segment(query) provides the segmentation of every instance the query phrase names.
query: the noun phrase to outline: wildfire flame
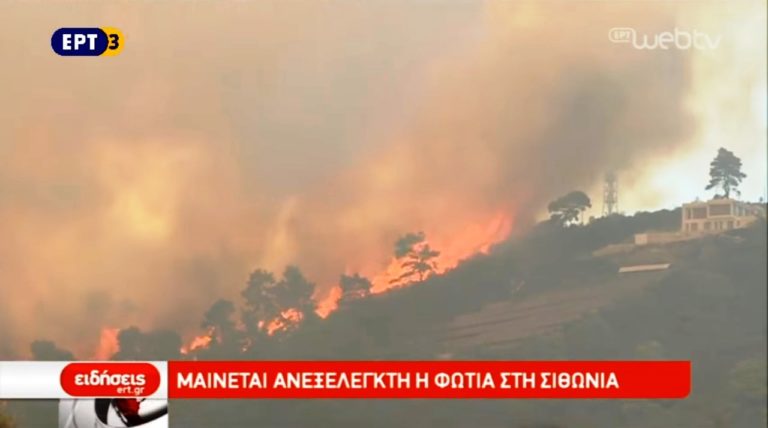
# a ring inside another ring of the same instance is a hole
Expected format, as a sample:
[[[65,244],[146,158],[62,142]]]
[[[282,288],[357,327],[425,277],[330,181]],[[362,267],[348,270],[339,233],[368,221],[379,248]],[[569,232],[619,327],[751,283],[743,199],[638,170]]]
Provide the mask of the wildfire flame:
[[[101,330],[99,344],[92,358],[94,360],[109,360],[114,354],[118,352],[119,348],[118,335],[120,331],[120,328],[103,327]]]
[[[207,348],[210,343],[212,339],[210,334],[195,336],[188,344],[183,346],[180,350],[181,354],[186,355],[198,349]]]
[[[477,254],[486,254],[493,245],[507,238],[511,231],[513,222],[511,216],[503,212],[499,212],[486,221],[470,224],[461,231],[450,236],[440,236],[432,238],[428,236],[430,245],[440,252],[433,274],[441,274],[454,268],[462,261]],[[376,294],[382,293],[393,288],[405,286],[392,281],[400,277],[405,271],[401,265],[401,262],[393,257],[385,269],[378,272],[363,272],[363,274],[369,276],[372,284],[371,293]],[[341,289],[338,285],[332,288],[328,296],[319,302],[317,311],[318,315],[324,318],[337,309],[339,300],[342,296]]]
[[[270,335],[276,334],[275,333],[288,327],[292,323],[298,322],[303,318],[300,312],[294,309],[289,309],[281,313],[282,318],[271,321],[267,328],[267,333]]]
[[[429,244],[441,253],[437,259],[436,268],[432,274],[441,274],[453,269],[462,261],[478,254],[487,254],[493,245],[507,238],[512,229],[513,221],[512,217],[503,211],[495,214],[489,219],[468,225],[462,230],[450,236],[429,237]],[[393,288],[407,286],[402,284],[393,283],[392,280],[400,277],[404,272],[401,262],[393,257],[385,268],[361,273],[371,279],[372,286],[371,293],[378,294],[383,293]],[[338,303],[342,296],[342,289],[336,284],[324,299],[319,301],[316,312],[321,317],[325,318],[338,308]],[[185,355],[194,350],[207,347],[211,341],[210,335],[202,335],[193,338],[181,351]],[[281,319],[277,319],[270,322],[267,328],[267,333],[272,335],[286,327],[286,322]],[[282,313],[283,318],[292,321],[299,321],[301,316],[295,309],[289,309]]]
[[[498,213],[488,223],[480,224],[471,224],[458,234],[448,237],[438,237],[429,241],[433,248],[441,252],[437,259],[437,267],[433,274],[441,274],[456,267],[462,261],[474,255],[487,253],[492,245],[506,238],[511,230],[511,219],[502,213]],[[371,292],[375,294],[384,292],[394,287],[400,287],[398,283],[391,283],[394,279],[399,278],[404,272],[400,262],[393,258],[385,271],[373,277],[371,281],[373,285]]]

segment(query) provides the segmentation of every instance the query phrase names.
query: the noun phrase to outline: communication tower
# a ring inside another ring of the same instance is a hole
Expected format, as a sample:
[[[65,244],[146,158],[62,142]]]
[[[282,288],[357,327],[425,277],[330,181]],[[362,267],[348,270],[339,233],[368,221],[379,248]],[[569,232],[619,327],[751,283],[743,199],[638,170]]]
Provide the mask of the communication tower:
[[[605,174],[604,178],[603,199],[603,208],[602,212],[603,216],[609,216],[618,212],[618,182],[616,173],[612,171]]]

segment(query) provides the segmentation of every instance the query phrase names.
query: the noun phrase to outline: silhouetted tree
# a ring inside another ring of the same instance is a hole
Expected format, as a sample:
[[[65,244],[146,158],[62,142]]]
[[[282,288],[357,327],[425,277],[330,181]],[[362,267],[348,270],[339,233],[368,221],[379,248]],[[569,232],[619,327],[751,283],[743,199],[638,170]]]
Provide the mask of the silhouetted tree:
[[[272,273],[262,269],[258,269],[251,273],[245,289],[240,293],[245,302],[245,307],[242,314],[243,322],[247,331],[252,338],[260,335],[266,328],[266,323],[279,317],[281,312],[276,291],[276,281]]]
[[[741,182],[747,175],[741,172],[742,161],[730,151],[724,148],[720,148],[716,157],[710,164],[710,180],[705,190],[709,190],[718,187],[724,191],[724,197],[729,198],[732,191],[739,195],[738,187]]]
[[[272,273],[259,268],[251,274],[245,290],[241,294],[245,301],[245,307],[243,311],[243,322],[252,338],[269,331],[286,330],[292,329],[302,322],[315,316],[315,303],[312,298],[316,285],[307,280],[297,266],[286,266],[281,279],[277,280]]]
[[[34,360],[41,361],[70,361],[75,359],[73,354],[68,351],[57,347],[54,342],[46,340],[38,340],[31,343],[30,348]]]
[[[182,345],[181,338],[176,332],[168,330],[160,330],[147,332],[143,332],[137,327],[133,326],[122,330],[117,335],[119,351],[113,355],[111,359],[118,360],[172,360],[181,358],[180,349]]]
[[[588,196],[583,191],[573,191],[552,201],[548,206],[548,210],[551,215],[551,219],[558,222],[563,225],[568,225],[576,223],[580,219],[581,215],[587,208],[591,208],[591,202]]]
[[[315,303],[312,298],[315,288],[315,284],[308,281],[298,267],[294,266],[287,266],[284,271],[282,279],[277,283],[277,289],[278,303],[281,309],[281,315],[287,324],[295,324],[314,315]],[[291,309],[297,311],[300,319],[286,318],[284,313]]]
[[[437,269],[436,258],[440,255],[439,251],[433,250],[427,242],[424,232],[409,233],[399,238],[395,243],[395,258],[400,261],[403,272],[400,276],[391,280],[390,283],[406,283],[414,280],[421,281],[425,279]]]
[[[234,304],[228,300],[220,299],[213,304],[205,314],[201,327],[207,330],[211,338],[209,348],[218,348],[226,350],[240,350],[241,334],[237,329],[236,324],[234,320],[235,308]]]
[[[372,285],[368,279],[356,273],[352,275],[341,275],[339,282],[340,287],[342,291],[342,301],[347,301],[361,298],[369,296]]]

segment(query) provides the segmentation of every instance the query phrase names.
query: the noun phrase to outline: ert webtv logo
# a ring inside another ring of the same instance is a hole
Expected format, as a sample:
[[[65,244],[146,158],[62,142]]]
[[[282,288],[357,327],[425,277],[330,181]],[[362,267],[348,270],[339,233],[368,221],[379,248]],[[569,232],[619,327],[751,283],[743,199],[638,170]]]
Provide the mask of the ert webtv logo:
[[[122,51],[124,43],[124,36],[119,29],[112,27],[102,27],[100,28],[61,28],[55,31],[51,38],[51,46],[54,52],[62,56],[116,56]]]

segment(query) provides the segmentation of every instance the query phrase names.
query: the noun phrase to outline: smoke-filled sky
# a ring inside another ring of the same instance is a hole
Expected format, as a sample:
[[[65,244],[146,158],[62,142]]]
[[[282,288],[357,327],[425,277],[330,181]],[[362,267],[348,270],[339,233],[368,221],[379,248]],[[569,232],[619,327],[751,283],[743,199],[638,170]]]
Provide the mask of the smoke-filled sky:
[[[82,353],[94,348],[102,327],[173,328],[187,335],[197,330],[203,310],[219,297],[234,298],[255,266],[279,271],[286,263],[297,263],[318,285],[318,299],[326,296],[340,273],[358,271],[373,277],[388,266],[393,241],[401,234],[423,229],[434,246],[459,259],[539,218],[548,200],[574,189],[586,190],[600,209],[600,177],[609,170],[619,171],[622,211],[670,207],[704,193],[708,163],[720,145],[733,149],[745,162],[744,197],[754,199],[765,193],[765,3],[757,1],[719,2],[423,1],[81,2],[0,2],[0,279],[0,354],[24,355],[26,343],[37,338],[51,339]],[[113,58],[62,58],[50,51],[49,40],[54,29],[69,26],[114,26],[126,36],[123,53]],[[612,27],[633,27],[640,33],[696,29],[721,39],[717,49],[640,51],[608,41]]]

